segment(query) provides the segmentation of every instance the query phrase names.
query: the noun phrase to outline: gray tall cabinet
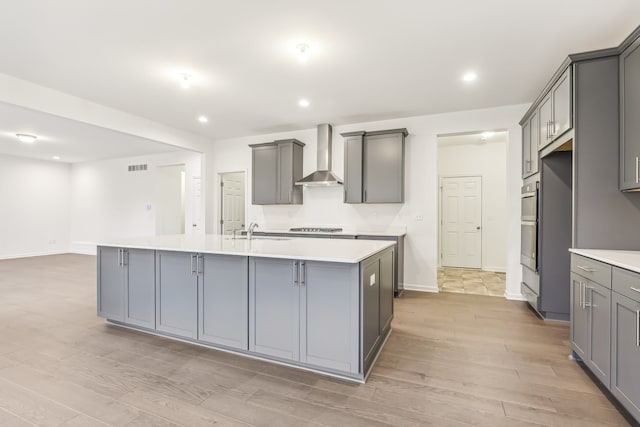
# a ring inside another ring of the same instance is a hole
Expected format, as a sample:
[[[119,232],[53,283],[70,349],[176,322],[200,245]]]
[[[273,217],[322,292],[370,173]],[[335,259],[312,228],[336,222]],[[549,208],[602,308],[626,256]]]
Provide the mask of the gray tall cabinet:
[[[257,205],[290,204],[303,204],[303,188],[294,184],[303,177],[303,150],[304,144],[296,139],[286,139],[268,143],[249,145],[252,149],[252,204]]]
[[[408,134],[407,130],[405,128],[370,132],[360,131],[340,134],[344,137],[344,203],[404,203],[404,175],[405,139]]]

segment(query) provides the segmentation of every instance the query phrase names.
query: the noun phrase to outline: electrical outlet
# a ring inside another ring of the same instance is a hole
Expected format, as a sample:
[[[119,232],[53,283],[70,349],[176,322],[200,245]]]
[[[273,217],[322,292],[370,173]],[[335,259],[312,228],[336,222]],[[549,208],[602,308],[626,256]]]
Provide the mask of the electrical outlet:
[[[47,242],[52,245],[55,244],[56,244],[56,240],[54,239],[52,239]]]
[[[422,221],[424,220],[424,216],[422,215],[416,215],[415,220],[418,221]]]

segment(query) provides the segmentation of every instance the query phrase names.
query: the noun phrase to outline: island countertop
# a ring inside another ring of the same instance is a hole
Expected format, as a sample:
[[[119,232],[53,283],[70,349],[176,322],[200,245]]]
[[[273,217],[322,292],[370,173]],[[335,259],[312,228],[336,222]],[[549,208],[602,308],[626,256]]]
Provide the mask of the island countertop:
[[[395,244],[391,241],[347,240],[341,240],[306,238],[282,238],[254,236],[253,240],[248,240],[243,236],[236,239],[226,235],[166,235],[162,236],[140,237],[114,239],[97,243],[98,246],[105,246],[135,249],[147,249],[186,252],[278,258],[345,263],[357,263]]]
[[[640,273],[640,251],[616,250],[590,249],[583,249],[571,248],[568,250],[572,253],[583,256],[615,266],[638,273]]]

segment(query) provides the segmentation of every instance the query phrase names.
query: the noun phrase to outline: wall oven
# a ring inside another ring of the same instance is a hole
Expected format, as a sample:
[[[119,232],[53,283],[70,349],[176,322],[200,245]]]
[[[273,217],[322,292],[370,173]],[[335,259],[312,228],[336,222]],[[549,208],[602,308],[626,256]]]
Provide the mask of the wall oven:
[[[538,206],[539,182],[535,182],[523,186],[521,192],[521,264],[536,272],[538,271],[537,255],[538,245]]]

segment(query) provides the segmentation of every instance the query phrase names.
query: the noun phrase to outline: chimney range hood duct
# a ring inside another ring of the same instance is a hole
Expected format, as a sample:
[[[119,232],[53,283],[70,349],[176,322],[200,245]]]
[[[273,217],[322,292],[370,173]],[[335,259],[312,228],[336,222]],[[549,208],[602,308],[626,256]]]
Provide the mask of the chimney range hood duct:
[[[317,126],[317,170],[298,181],[294,184],[301,186],[326,186],[343,184],[342,180],[336,176],[331,171],[332,134],[332,128],[330,124],[321,124]]]

